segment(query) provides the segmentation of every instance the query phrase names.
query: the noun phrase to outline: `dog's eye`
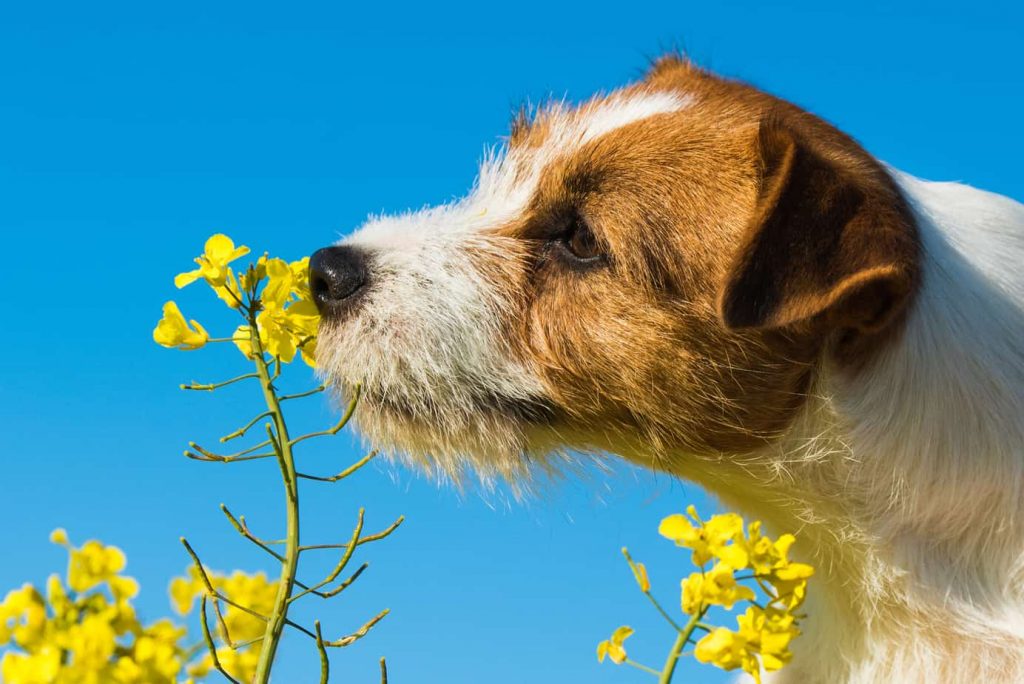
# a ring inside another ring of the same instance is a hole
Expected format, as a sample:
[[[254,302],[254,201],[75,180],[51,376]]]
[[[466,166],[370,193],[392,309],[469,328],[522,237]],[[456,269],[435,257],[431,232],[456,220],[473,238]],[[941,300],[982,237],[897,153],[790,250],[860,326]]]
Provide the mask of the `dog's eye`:
[[[601,247],[590,228],[582,218],[576,217],[570,227],[563,235],[560,241],[566,250],[575,258],[584,262],[596,261],[602,257]]]

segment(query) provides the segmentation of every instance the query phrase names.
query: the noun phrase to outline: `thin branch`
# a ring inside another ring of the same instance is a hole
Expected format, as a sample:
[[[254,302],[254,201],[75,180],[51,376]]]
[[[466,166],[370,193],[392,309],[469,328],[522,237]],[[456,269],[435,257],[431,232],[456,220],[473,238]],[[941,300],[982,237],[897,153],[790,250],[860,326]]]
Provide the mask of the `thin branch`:
[[[261,419],[272,415],[271,411],[267,411],[260,414],[244,425],[244,426],[229,434],[220,438],[220,442],[223,443],[242,436],[257,423]]]
[[[223,632],[224,640],[229,647],[235,651],[259,642],[263,640],[263,636],[252,639],[242,642],[236,642],[231,638],[227,624],[220,607],[219,600],[215,599],[212,601],[220,628]]]
[[[388,675],[386,661],[385,657],[381,657],[379,662],[380,664],[381,680],[381,684],[388,684]]]
[[[395,531],[404,521],[405,517],[402,514],[394,523],[384,530],[375,534],[362,537],[355,542],[355,546],[360,546],[364,544],[385,538]],[[320,545],[311,545],[298,547],[300,551],[305,551],[323,549],[330,549],[347,548],[350,544],[322,544]]]
[[[214,666],[227,680],[233,684],[240,684],[240,682],[232,677],[223,667],[220,662],[218,657],[217,650],[210,631],[207,619],[206,608],[207,597],[204,594],[201,598],[200,610],[201,624],[204,640],[209,651]]]
[[[213,597],[221,601],[265,622],[269,622],[269,618],[261,614],[250,608],[240,604],[234,601],[215,589],[195,551],[192,548],[183,536],[180,539],[193,561],[199,573],[208,594]],[[308,633],[312,635],[308,630],[303,630]]]
[[[297,477],[305,479],[323,482],[328,482],[332,483],[348,477],[364,466],[378,454],[378,450],[374,450],[355,463],[335,475],[327,477],[322,477],[310,475],[303,473],[296,473]]]
[[[275,453],[279,459],[282,458],[282,450],[280,442],[275,433],[272,424],[268,422],[265,426],[268,438]]]
[[[244,537],[252,542],[280,562],[284,562],[284,557],[268,546],[272,544],[282,544],[285,540],[264,540],[258,537],[251,532],[248,527],[244,516],[238,516],[237,518],[227,509],[226,505],[222,503],[220,507],[222,511],[229,520],[234,528]],[[296,579],[295,584],[302,589],[306,590],[322,598],[329,598],[329,595],[318,591],[312,590],[307,585]]]
[[[223,503],[219,507],[239,534],[249,540],[272,556],[280,562],[284,560],[282,556],[268,546],[269,544],[276,543],[282,543],[278,540],[270,541],[265,541],[254,535],[249,529],[243,516],[237,519]]]
[[[308,594],[320,589],[334,581],[341,573],[349,561],[356,548],[363,527],[365,510],[360,508],[358,514],[357,521],[351,539],[338,563],[326,579],[317,584],[311,588],[294,595],[287,600],[289,605],[300,598]]]
[[[325,642],[325,646],[332,647],[345,647],[364,637],[367,633],[389,613],[391,609],[385,609],[371,619],[355,632],[351,634],[334,641],[329,642]]]
[[[207,575],[203,566],[197,555],[185,538],[180,536],[180,540],[196,566],[200,574],[202,580],[209,594],[214,594],[215,590]]]
[[[183,384],[179,386],[182,390],[205,391],[211,391],[248,379],[259,378],[258,374],[254,373],[250,373],[233,378],[223,382],[206,384],[200,383]]]
[[[277,454],[270,453],[266,453],[243,456],[235,458],[226,458],[196,454],[186,449],[183,454],[190,459],[205,462],[213,462],[230,463],[257,460],[275,457]]]
[[[296,623],[289,619],[285,618],[283,621],[285,625],[290,626],[306,635],[315,640],[316,636],[313,632],[303,626]],[[325,642],[325,645],[330,645],[329,643]]]
[[[205,460],[221,462],[231,462],[236,461],[251,460],[254,452],[271,444],[269,440],[264,441],[250,447],[228,455],[223,455],[212,452],[206,449],[195,442],[189,442],[189,447],[199,453]],[[266,456],[257,456],[261,458]]]
[[[314,624],[316,636],[316,642],[319,653],[321,669],[320,684],[328,684],[330,667],[328,657],[322,635],[320,620],[316,620]]]
[[[336,587],[333,589],[326,592],[312,592],[316,595],[322,598],[327,599],[331,598],[341,593],[346,589],[368,568],[369,564],[368,562],[364,562],[354,573]]]
[[[283,395],[278,398],[279,402],[302,398],[316,394],[325,391],[327,385],[320,385],[319,387],[305,392],[288,395]]]
[[[627,658],[624,663],[647,673],[660,677],[661,672],[652,668]]]
[[[683,628],[678,625],[678,624],[660,604],[650,591],[649,587],[645,589],[642,585],[640,589],[664,619],[674,628],[676,632],[681,632]],[[640,572],[636,564],[625,547],[621,551],[634,574],[638,579],[639,584]]]
[[[332,428],[323,431],[306,434],[291,440],[290,444],[294,445],[306,440],[323,436],[332,436],[336,434],[349,422],[354,412],[361,393],[360,386],[356,385],[353,395],[345,411],[338,422]]]

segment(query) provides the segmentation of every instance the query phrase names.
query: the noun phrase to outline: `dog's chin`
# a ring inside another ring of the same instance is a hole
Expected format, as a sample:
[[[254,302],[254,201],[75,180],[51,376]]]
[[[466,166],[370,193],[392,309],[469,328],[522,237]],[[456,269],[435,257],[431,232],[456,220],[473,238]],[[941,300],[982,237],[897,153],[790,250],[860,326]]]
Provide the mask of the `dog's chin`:
[[[553,423],[554,411],[542,400],[505,397],[476,397],[458,402],[417,395],[415,403],[404,398],[400,393],[362,387],[353,420],[355,427],[369,446],[423,468],[433,474],[462,482],[471,471],[486,481],[498,477],[511,482],[526,479],[538,463],[534,435]],[[354,396],[356,384],[340,383],[335,385],[336,392],[346,403]]]

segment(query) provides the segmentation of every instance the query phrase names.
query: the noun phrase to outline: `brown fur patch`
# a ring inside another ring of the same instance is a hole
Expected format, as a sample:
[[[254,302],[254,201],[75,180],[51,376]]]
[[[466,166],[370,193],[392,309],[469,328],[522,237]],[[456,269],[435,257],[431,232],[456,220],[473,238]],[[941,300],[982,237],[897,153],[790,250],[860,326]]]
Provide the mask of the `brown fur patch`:
[[[496,232],[516,246],[512,260],[532,264],[511,277],[506,270],[492,280],[516,305],[509,327],[514,353],[540,375],[558,416],[560,435],[575,435],[575,447],[604,448],[629,433],[656,455],[674,451],[739,453],[756,449],[785,429],[795,414],[821,355],[830,347],[849,355],[869,353],[909,300],[917,281],[917,235],[905,205],[880,165],[850,139],[809,114],[747,86],[716,78],[682,60],[660,61],[635,93],[677,90],[696,99],[681,112],[654,116],[608,133],[546,168],[526,215]],[[556,244],[570,216],[582,217],[608,253],[599,265],[577,265]],[[542,119],[535,127],[517,131],[513,145],[541,146],[547,125]]]

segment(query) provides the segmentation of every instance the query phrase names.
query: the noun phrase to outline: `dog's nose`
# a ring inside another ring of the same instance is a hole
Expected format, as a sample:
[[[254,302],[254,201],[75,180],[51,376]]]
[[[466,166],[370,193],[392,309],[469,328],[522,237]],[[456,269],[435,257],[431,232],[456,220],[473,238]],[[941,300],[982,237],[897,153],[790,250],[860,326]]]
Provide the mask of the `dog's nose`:
[[[309,263],[309,282],[314,301],[321,313],[325,313],[356,293],[365,285],[367,279],[366,258],[361,250],[351,246],[333,246],[318,250],[311,257]]]

